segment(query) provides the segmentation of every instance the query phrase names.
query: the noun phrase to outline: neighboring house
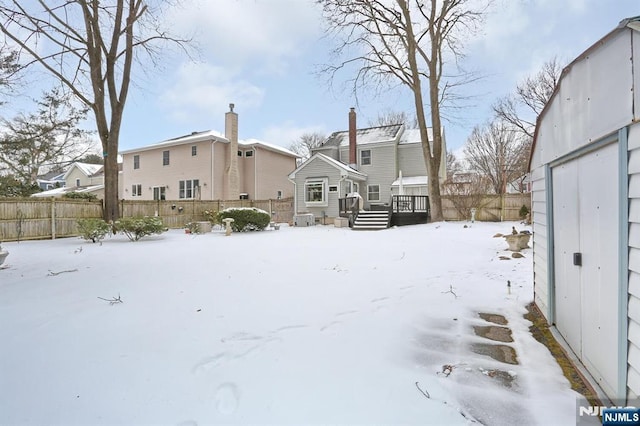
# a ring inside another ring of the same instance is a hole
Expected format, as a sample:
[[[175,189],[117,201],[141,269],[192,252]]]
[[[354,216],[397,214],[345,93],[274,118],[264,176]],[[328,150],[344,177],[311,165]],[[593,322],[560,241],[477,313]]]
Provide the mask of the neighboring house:
[[[50,172],[45,174],[38,177],[37,182],[38,185],[43,191],[63,187],[65,183],[64,178],[64,173],[56,172]]]
[[[640,396],[640,71],[640,16],[626,20],[579,56],[564,69],[554,93],[538,119],[530,163],[532,190],[533,250],[535,304],[558,333],[605,395],[621,404]]]
[[[103,165],[74,162],[62,176],[62,185],[39,193],[33,194],[32,197],[60,197],[66,193],[70,192],[89,193],[93,194],[100,199],[104,197],[104,180]]]
[[[195,132],[188,135],[143,147],[122,151],[123,165],[121,198],[131,200],[179,200],[186,199],[219,200],[230,200],[242,198],[253,199],[275,199],[293,197],[293,187],[286,177],[295,168],[298,155],[284,148],[253,139],[244,141],[238,141],[238,115],[233,110],[233,104],[230,104],[230,111],[225,114],[225,135],[212,131]]]
[[[428,182],[421,141],[418,129],[407,129],[401,124],[360,129],[356,128],[356,114],[353,107],[349,113],[349,130],[336,132],[330,135],[321,146],[313,149],[311,157],[290,174],[289,178],[295,187],[295,214],[312,214],[317,218],[333,219],[339,216],[339,199],[357,192],[363,199],[365,210],[377,210],[389,205],[392,195],[428,195]],[[440,184],[446,179],[446,144],[443,144],[440,174]]]

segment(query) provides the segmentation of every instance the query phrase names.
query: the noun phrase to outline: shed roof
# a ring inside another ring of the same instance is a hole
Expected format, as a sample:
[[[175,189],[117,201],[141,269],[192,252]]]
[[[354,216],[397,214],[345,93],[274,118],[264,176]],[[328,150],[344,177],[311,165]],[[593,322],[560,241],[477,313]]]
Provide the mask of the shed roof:
[[[606,41],[618,33],[627,29],[634,30],[640,32],[640,15],[624,19],[612,30],[594,43],[581,54],[568,64],[562,71],[559,79],[552,94],[536,120],[536,126],[528,163],[528,170],[531,171],[531,164],[537,144],[539,130],[541,121],[543,120],[554,99],[558,94],[561,84],[574,65],[578,62],[583,60],[588,57],[591,52],[598,48]]]

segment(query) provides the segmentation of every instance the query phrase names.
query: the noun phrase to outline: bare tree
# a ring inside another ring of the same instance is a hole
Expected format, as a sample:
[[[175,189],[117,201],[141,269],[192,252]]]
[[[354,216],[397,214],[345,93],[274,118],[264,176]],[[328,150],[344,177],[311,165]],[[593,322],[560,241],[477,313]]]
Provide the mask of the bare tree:
[[[543,64],[542,68],[534,76],[529,76],[517,84],[515,92],[497,100],[492,107],[494,114],[497,119],[509,124],[520,136],[525,145],[521,159],[524,163],[524,169],[526,169],[535,131],[535,124],[538,116],[552,95],[563,71],[557,56],[553,58]]]
[[[485,176],[490,180],[491,187],[496,194],[505,194],[508,183],[520,177],[525,173],[526,163],[522,163],[522,158],[526,153],[527,145],[520,134],[511,126],[503,121],[497,120],[482,126],[476,126],[466,143],[464,149],[465,157],[471,170],[475,171]]]
[[[461,0],[440,1],[436,0],[319,0],[328,26],[328,33],[341,39],[334,53],[337,63],[323,69],[333,77],[338,71],[356,68],[355,75],[351,80],[355,94],[369,84],[381,88],[385,83],[398,84],[409,89],[414,101],[416,118],[420,132],[426,169],[427,169],[432,221],[443,221],[439,176],[443,148],[441,108],[455,95],[455,88],[468,79],[468,75],[461,74],[451,75],[452,67],[459,71],[457,60],[461,57],[463,37],[472,33],[477,29],[489,1]],[[433,129],[433,142],[428,137],[428,121]],[[429,120],[425,111],[425,103],[430,110]]]
[[[448,176],[453,177],[458,174],[462,173],[464,171],[464,167],[462,163],[456,156],[453,151],[447,151],[446,158],[446,162],[447,172]]]
[[[0,94],[4,96],[11,92],[19,78],[18,73],[19,68],[18,57],[18,52],[9,48],[5,43],[4,45],[0,45]],[[0,105],[4,103],[0,101]]]
[[[406,112],[402,111],[401,112],[395,111],[387,111],[385,112],[379,113],[375,120],[369,120],[369,125],[373,127],[376,126],[383,126],[399,124],[404,124],[408,128],[417,128],[417,121],[415,117],[411,118],[409,116]]]
[[[471,218],[471,209],[481,210],[491,200],[486,197],[489,185],[486,178],[477,172],[461,172],[456,174],[451,174],[443,184],[443,193],[450,201],[460,218]]]
[[[298,140],[294,142],[290,145],[289,149],[294,152],[301,156],[303,161],[307,160],[311,155],[312,149],[319,147],[324,142],[326,138],[324,134],[317,132],[303,133]]]
[[[50,92],[44,94],[43,98],[37,102],[38,107],[36,112],[28,114],[20,114],[12,119],[2,121],[3,129],[0,139],[0,162],[17,177],[28,183],[36,183],[37,177],[41,172],[43,167],[51,169],[68,164],[78,159],[90,149],[89,132],[80,129],[79,124],[86,118],[87,108],[78,109],[72,105],[70,97],[61,95],[59,90],[54,89]]]
[[[55,79],[64,85],[85,105],[92,111],[103,151],[105,178],[104,216],[107,221],[119,218],[118,199],[118,169],[117,160],[121,123],[131,80],[132,66],[142,53],[147,53],[153,59],[154,47],[161,43],[174,42],[180,45],[187,41],[174,38],[161,28],[158,18],[161,12],[162,1],[124,0],[41,0],[26,3],[22,0],[8,0],[0,3],[0,30],[10,41],[18,46],[25,61],[23,67],[38,64]]]

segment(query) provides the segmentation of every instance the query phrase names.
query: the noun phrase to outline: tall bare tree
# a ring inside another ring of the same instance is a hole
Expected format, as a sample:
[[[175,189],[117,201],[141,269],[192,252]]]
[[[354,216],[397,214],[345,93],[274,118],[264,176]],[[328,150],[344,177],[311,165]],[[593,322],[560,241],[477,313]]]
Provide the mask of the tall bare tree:
[[[96,127],[103,149],[105,177],[104,215],[107,221],[119,218],[118,199],[118,170],[117,159],[121,124],[130,84],[133,64],[144,53],[150,54],[153,59],[154,48],[168,42],[174,42],[181,45],[187,41],[171,37],[161,26],[159,17],[166,2],[159,0],[39,0],[31,2],[20,0],[5,0],[0,5],[0,31],[13,43],[19,47],[24,67],[37,64],[66,87],[85,105],[94,113]]]
[[[462,55],[462,39],[477,30],[490,0],[318,0],[328,26],[328,34],[337,36],[340,40],[335,52],[337,63],[324,69],[332,76],[342,70],[356,69],[352,82],[355,94],[368,85],[374,85],[379,88],[386,83],[407,87],[413,98],[427,172],[432,217],[433,221],[443,221],[439,176],[443,151],[442,130],[442,107],[451,100],[457,86],[465,81],[467,76],[459,73],[451,78],[454,70],[458,72],[457,61]],[[427,129],[430,121],[433,132],[433,140],[429,139]],[[425,111],[425,103],[430,111],[429,116]]]
[[[535,130],[535,124],[538,116],[547,103],[554,91],[559,81],[562,71],[562,67],[558,58],[554,57],[542,65],[541,69],[533,75],[527,77],[517,84],[515,92],[499,99],[492,106],[495,118],[509,124],[520,136],[525,145],[522,159],[526,168]]]
[[[369,121],[369,126],[384,126],[398,124],[404,124],[408,128],[417,128],[417,121],[415,117],[411,118],[409,116],[406,112],[402,111],[387,111],[379,113],[375,119]]]
[[[87,112],[86,108],[79,109],[72,105],[70,98],[61,94],[59,90],[54,89],[50,92],[44,94],[43,98],[37,102],[37,111],[27,114],[20,114],[10,120],[2,120],[2,131],[0,135],[0,163],[16,177],[31,184],[36,183],[37,177],[41,172],[43,167],[54,169],[76,160],[90,150],[89,132],[79,128],[79,124],[85,119]]]
[[[302,134],[299,139],[295,141],[290,145],[289,149],[294,152],[301,156],[303,161],[307,160],[311,155],[311,150],[320,146],[324,142],[326,138],[324,134],[317,132],[311,132]]]
[[[465,158],[471,170],[479,173],[489,179],[491,187],[496,194],[505,194],[508,183],[525,174],[526,162],[522,163],[522,158],[526,153],[527,145],[523,138],[510,124],[500,120],[495,120],[487,124],[475,127],[472,132],[464,147]]]

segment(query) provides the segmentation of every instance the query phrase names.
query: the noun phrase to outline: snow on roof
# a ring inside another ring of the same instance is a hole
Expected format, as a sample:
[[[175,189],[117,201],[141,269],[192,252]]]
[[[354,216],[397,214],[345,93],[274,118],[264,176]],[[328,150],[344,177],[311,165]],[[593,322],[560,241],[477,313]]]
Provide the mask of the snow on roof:
[[[215,140],[228,143],[229,142],[222,133],[212,130],[205,131],[193,132],[190,134],[166,140],[161,142],[132,149],[121,151],[120,154],[127,154],[135,152],[156,149],[158,148],[172,146],[198,142],[209,140]]]
[[[367,175],[352,168],[347,165],[324,154],[320,153],[316,153],[310,158],[302,164],[295,170],[291,173],[289,175],[290,178],[294,178],[297,172],[302,169],[314,159],[318,158],[343,171],[353,176],[359,177],[366,180]]]
[[[74,165],[80,169],[85,175],[90,176],[94,174],[100,170],[103,166],[104,165],[96,164],[92,164],[76,162],[72,164],[71,168],[69,169],[70,171],[73,166]]]
[[[403,133],[400,138],[399,144],[421,143],[420,128],[416,128],[414,129],[406,129]],[[433,130],[430,126],[427,130],[428,137],[431,142],[433,139]]]
[[[422,186],[427,185],[428,181],[428,176],[407,176],[402,178],[402,182],[403,186]],[[390,186],[400,186],[400,179],[396,179]]]
[[[360,145],[389,142],[393,141],[398,138],[398,134],[403,126],[400,123],[395,125],[392,125],[359,129],[356,130],[356,143]],[[330,135],[320,148],[334,146],[348,146],[349,142],[349,130],[336,132]]]
[[[64,187],[56,188],[49,190],[37,193],[31,195],[31,197],[36,197],[40,198],[47,197],[58,197],[70,192],[89,193],[104,189],[104,184],[95,185],[80,187]]]
[[[281,146],[276,145],[269,143],[256,139],[250,138],[252,139],[248,139],[239,141],[239,145],[244,147],[248,147],[257,145],[270,150],[279,152],[294,157],[299,158],[301,156]]]

